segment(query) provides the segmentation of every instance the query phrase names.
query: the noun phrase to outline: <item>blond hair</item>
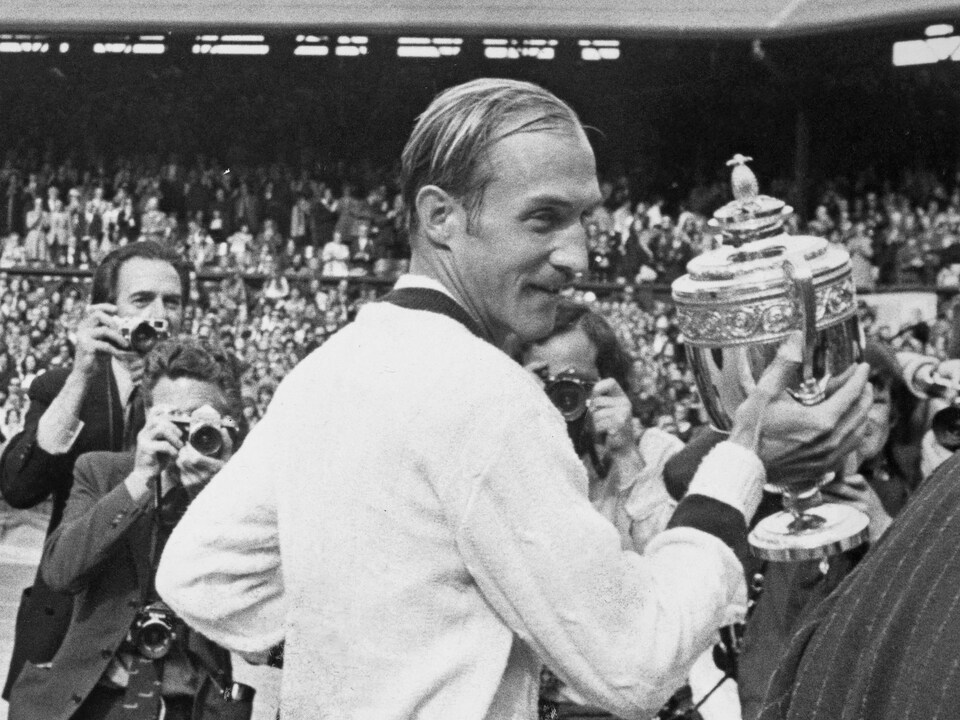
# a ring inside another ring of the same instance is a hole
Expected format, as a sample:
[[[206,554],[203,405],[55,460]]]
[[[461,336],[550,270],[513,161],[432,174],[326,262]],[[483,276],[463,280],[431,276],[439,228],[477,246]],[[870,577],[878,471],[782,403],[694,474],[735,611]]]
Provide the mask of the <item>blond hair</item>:
[[[412,240],[417,228],[415,204],[417,194],[422,187],[434,184],[464,203],[470,221],[474,220],[480,209],[484,189],[491,179],[486,159],[493,144],[516,133],[582,129],[580,121],[573,109],[550,92],[533,83],[506,79],[482,78],[453,87],[439,94],[419,117],[402,154],[401,188],[407,222]]]

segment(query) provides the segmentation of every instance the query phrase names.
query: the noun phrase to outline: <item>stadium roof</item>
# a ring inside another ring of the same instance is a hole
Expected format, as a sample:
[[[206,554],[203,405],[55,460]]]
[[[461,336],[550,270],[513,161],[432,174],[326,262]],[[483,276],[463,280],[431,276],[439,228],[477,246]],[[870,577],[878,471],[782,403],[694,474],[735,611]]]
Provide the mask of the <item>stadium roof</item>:
[[[592,34],[619,37],[766,37],[805,35],[831,30],[948,19],[960,11],[960,0],[425,0],[139,0],[0,0],[0,29],[42,32],[111,31],[167,31],[255,29],[259,31],[361,31],[373,33],[419,32],[468,34],[491,33],[512,36],[577,35],[583,37]]]

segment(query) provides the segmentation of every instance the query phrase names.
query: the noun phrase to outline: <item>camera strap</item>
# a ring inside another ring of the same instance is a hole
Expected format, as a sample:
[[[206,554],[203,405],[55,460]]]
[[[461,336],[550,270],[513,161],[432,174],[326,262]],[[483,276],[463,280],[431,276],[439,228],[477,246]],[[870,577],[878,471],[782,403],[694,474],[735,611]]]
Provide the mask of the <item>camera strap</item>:
[[[380,300],[407,309],[422,310],[443,315],[456,321],[465,326],[472,334],[482,339],[487,339],[476,321],[455,301],[444,293],[433,289],[416,287],[393,289]]]

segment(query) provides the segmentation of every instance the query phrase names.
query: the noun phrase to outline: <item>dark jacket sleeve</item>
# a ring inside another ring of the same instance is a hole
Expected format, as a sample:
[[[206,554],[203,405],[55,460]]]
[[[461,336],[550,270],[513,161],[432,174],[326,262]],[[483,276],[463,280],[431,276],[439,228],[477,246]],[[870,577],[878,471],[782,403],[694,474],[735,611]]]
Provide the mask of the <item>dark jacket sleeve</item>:
[[[11,440],[0,459],[0,493],[8,504],[17,509],[31,508],[41,502],[60,486],[71,481],[72,454],[53,455],[42,450],[38,445],[36,439],[39,420],[56,397],[65,383],[67,372],[63,370],[52,370],[35,379],[29,390],[30,406],[25,419],[24,429]]]
[[[117,453],[87,453],[77,460],[74,472],[74,484],[67,503],[63,520],[47,539],[41,562],[41,576],[54,591],[75,593],[81,590],[98,567],[114,553],[134,523],[149,508],[149,495],[138,503],[133,500],[122,480],[108,490],[109,476],[116,476]]]

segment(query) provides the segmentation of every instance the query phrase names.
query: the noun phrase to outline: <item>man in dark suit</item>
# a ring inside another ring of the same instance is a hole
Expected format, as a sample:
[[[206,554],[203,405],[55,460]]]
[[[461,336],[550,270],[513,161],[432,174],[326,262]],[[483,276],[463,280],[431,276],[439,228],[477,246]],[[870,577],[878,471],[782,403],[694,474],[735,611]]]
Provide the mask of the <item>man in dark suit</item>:
[[[87,453],[76,462],[73,487],[60,525],[47,539],[41,564],[42,577],[54,591],[76,593],[72,619],[63,642],[50,664],[27,663],[11,690],[10,720],[87,720],[121,717],[140,720],[249,717],[252,689],[232,683],[229,653],[190,630],[161,603],[153,585],[155,569],[167,537],[193,497],[226,462],[243,435],[233,418],[242,418],[240,386],[235,362],[229,354],[189,339],[163,341],[147,356],[143,385],[148,414],[132,451]],[[248,697],[230,695],[241,686]],[[154,633],[142,629],[145,623],[153,625]]]
[[[131,319],[166,320],[170,335],[179,332],[184,299],[188,296],[188,274],[177,257],[153,242],[135,242],[108,255],[94,273],[91,303],[77,333],[75,358],[72,368],[53,369],[36,379],[30,387],[30,405],[23,431],[11,440],[0,459],[0,493],[13,508],[31,508],[52,495],[54,505],[47,535],[59,525],[72,486],[74,463],[81,453],[100,450],[120,450],[133,439],[143,422],[142,404],[136,391],[143,369],[143,358],[131,349],[118,325]],[[52,592],[39,577],[25,592],[18,613],[13,656],[3,695],[5,699],[25,660],[49,662],[59,644],[70,618],[70,597]]]

